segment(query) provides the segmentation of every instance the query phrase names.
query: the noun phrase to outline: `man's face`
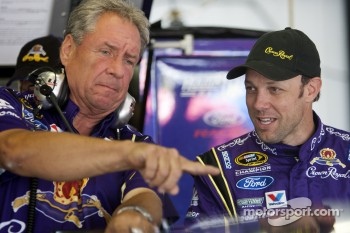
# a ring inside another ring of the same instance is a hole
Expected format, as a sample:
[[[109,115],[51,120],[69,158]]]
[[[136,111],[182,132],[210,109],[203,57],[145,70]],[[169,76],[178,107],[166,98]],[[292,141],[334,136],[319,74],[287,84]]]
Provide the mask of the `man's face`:
[[[246,74],[245,84],[246,88],[246,102],[250,117],[261,140],[268,143],[276,143],[281,142],[290,145],[298,145],[301,138],[305,139],[305,133],[308,136],[310,127],[313,127],[313,121],[309,122],[310,111],[312,111],[310,99],[305,97],[305,94],[302,93],[306,87],[301,85],[301,75],[284,81],[274,81],[267,78],[253,70],[249,69]]]
[[[80,111],[89,114],[107,113],[114,111],[124,99],[132,77],[134,69],[139,59],[141,46],[141,42],[140,35],[136,27],[132,23],[123,20],[117,15],[110,13],[106,13],[99,18],[94,31],[85,35],[81,44],[77,45],[69,34],[64,40],[61,51],[61,59],[65,69],[72,99],[80,108]]]
[[[34,86],[32,82],[25,80],[20,80],[20,92],[29,91],[34,92]]]

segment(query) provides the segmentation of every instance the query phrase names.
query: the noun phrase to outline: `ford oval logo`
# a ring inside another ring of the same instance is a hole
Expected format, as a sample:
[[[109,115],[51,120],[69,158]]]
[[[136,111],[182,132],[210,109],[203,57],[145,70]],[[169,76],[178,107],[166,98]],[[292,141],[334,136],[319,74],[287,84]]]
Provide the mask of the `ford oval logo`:
[[[269,176],[251,176],[240,179],[236,184],[236,187],[241,189],[254,190],[258,190],[263,189],[267,187],[273,183],[274,181],[273,177]]]

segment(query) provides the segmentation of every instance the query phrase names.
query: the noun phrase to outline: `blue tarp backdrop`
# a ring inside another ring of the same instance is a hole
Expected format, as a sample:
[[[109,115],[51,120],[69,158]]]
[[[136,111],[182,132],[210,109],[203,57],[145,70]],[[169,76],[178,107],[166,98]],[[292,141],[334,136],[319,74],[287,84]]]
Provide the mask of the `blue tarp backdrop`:
[[[178,149],[180,153],[192,160],[198,155],[208,150],[213,146],[223,143],[252,129],[245,103],[244,77],[233,80],[226,80],[226,74],[231,68],[244,62],[249,51],[255,40],[251,39],[225,39],[221,40],[195,40],[195,48],[192,56],[184,56],[176,50],[160,50],[155,52],[152,68],[151,84],[147,100],[144,133],[153,137],[154,141],[161,145]],[[171,197],[181,217],[174,226],[182,226],[184,217],[191,201],[193,181],[191,175],[185,174],[180,181],[180,194]]]

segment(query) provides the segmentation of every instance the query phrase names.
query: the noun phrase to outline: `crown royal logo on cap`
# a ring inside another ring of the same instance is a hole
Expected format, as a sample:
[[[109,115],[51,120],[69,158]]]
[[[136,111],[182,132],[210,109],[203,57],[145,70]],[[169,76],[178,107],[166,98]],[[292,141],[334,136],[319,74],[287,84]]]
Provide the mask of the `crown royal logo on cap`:
[[[42,45],[38,44],[37,44],[33,46],[25,56],[23,56],[22,60],[23,62],[30,61],[40,62],[40,61],[44,62],[48,62],[49,57],[47,55],[45,58],[46,53]],[[41,57],[42,56],[44,57]]]
[[[276,57],[280,57],[282,59],[287,59],[291,60],[293,59],[293,55],[288,55],[284,52],[286,51],[281,50],[277,52],[272,49],[274,48],[270,47],[268,47],[265,49],[265,53],[267,54],[271,54]]]

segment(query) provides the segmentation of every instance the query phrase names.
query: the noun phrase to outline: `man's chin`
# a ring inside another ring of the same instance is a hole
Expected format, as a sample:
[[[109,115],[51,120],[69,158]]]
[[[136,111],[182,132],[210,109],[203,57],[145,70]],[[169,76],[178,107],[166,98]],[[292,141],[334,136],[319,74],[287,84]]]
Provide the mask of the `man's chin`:
[[[279,143],[277,142],[281,141],[276,138],[274,133],[264,130],[263,131],[259,130],[256,130],[258,136],[261,140],[262,141],[265,143],[272,144]]]

